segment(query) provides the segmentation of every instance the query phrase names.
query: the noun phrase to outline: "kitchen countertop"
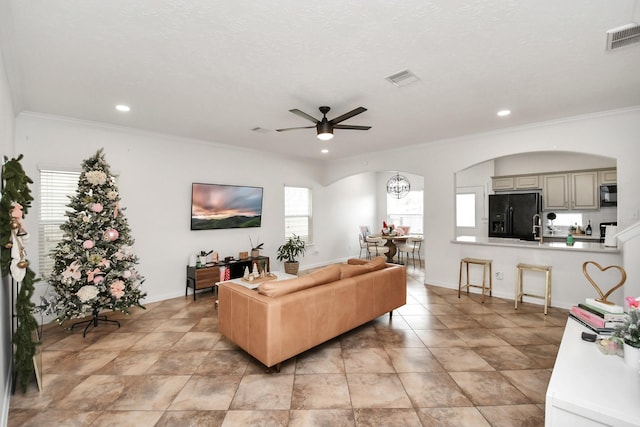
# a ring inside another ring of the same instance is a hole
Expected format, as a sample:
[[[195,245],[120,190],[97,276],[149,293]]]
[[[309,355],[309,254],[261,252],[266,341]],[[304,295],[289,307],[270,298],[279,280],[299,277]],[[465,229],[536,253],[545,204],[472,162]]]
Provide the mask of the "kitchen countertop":
[[[451,242],[454,243],[476,245],[509,247],[524,248],[547,250],[575,251],[609,253],[619,253],[620,249],[616,247],[608,247],[596,240],[595,242],[576,241],[573,246],[567,246],[565,242],[545,242],[541,244],[537,241],[527,241],[509,238],[496,238],[469,236],[458,236]],[[553,237],[562,237],[557,235],[553,235]]]
[[[574,239],[588,240],[599,241],[601,236],[597,235],[575,234],[573,234]],[[555,233],[546,233],[544,234],[544,238],[558,238],[565,239],[569,235],[566,233],[559,232]]]

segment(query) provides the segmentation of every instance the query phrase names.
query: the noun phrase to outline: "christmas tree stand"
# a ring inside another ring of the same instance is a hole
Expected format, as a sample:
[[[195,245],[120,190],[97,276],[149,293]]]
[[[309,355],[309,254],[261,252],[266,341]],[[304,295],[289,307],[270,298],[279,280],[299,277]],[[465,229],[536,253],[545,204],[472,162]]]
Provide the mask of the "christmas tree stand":
[[[77,327],[81,326],[86,325],[83,332],[83,337],[85,337],[88,330],[92,327],[97,327],[101,323],[114,324],[118,326],[118,328],[121,326],[119,322],[114,320],[109,320],[106,315],[99,315],[98,311],[94,310],[92,318],[88,320],[77,322],[70,326],[70,330],[73,331]]]

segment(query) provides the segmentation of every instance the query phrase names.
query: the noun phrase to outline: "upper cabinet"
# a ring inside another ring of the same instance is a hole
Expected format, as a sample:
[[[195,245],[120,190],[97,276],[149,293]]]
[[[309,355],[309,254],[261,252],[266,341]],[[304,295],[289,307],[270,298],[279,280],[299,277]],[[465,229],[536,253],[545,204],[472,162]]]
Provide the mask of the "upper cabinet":
[[[614,170],[606,170],[600,171],[600,184],[605,185],[612,184],[616,184],[617,182],[617,170],[613,169]]]
[[[543,175],[543,210],[569,210],[569,203],[568,174],[555,174],[553,175]]]
[[[516,176],[494,177],[492,180],[492,186],[494,191],[517,190],[540,189],[540,180],[538,175],[525,175],[521,176]]]
[[[572,184],[571,189],[571,208],[579,210],[584,209],[598,209],[599,205],[598,200],[599,187],[598,182],[598,172],[595,171],[591,172],[571,173],[571,179]]]
[[[528,190],[542,189],[544,210],[586,210],[599,209],[599,185],[606,185],[615,184],[617,180],[616,169],[599,169],[595,170],[586,170],[549,173],[538,175],[526,175],[498,176],[492,178],[493,191]]]
[[[545,210],[567,210],[571,209],[580,210],[599,209],[598,196],[598,171],[588,171],[586,172],[581,172],[547,175],[543,175],[543,204]]]

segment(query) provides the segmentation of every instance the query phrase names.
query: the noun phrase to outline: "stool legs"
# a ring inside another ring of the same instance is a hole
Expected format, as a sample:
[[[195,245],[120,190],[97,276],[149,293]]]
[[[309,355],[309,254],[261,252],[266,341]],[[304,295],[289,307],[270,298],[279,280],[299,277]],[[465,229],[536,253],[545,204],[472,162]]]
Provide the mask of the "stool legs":
[[[467,296],[469,293],[469,287],[474,287],[481,288],[482,293],[481,296],[481,302],[484,303],[485,299],[485,295],[488,289],[489,296],[492,296],[492,264],[491,260],[485,260],[469,258],[465,258],[460,261],[459,274],[458,298],[460,298],[462,286],[466,287]],[[482,275],[482,283],[479,285],[470,283],[469,270],[469,264],[481,265],[483,266]],[[466,271],[466,278],[464,286],[462,281],[463,273],[463,264]],[[487,266],[489,274],[488,287],[486,278],[487,274]]]
[[[514,306],[517,311],[518,303],[523,303],[523,297],[526,296],[544,299],[544,314],[547,315],[551,300],[551,267],[549,266],[530,265],[524,264],[518,264],[516,272],[516,281],[515,304]],[[524,270],[544,272],[545,274],[545,292],[544,296],[525,293],[523,287],[523,274]]]

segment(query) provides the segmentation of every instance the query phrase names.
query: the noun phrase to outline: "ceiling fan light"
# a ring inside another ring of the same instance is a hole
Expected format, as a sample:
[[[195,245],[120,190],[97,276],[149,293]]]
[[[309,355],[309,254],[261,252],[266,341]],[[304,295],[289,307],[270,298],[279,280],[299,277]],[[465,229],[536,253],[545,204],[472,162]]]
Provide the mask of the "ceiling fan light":
[[[323,121],[317,124],[317,135],[318,139],[325,141],[327,141],[333,138],[333,130],[331,125],[327,122],[325,117]]]
[[[325,132],[321,133],[319,132],[317,136],[318,139],[325,141],[331,140],[332,139],[334,135],[333,134],[329,132]]]

